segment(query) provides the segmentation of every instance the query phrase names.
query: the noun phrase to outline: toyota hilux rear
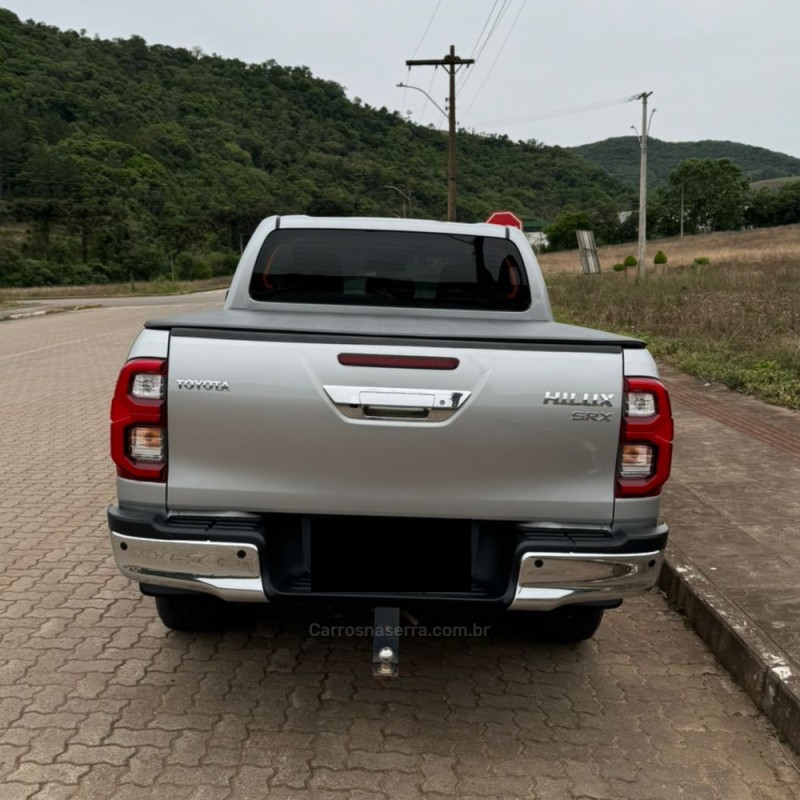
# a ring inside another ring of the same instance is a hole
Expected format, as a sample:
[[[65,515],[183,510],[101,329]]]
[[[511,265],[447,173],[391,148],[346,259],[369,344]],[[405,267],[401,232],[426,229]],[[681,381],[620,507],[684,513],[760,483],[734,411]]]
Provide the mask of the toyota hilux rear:
[[[263,221],[242,257],[223,310],[148,322],[122,368],[112,406],[111,447],[118,474],[118,504],[108,510],[113,550],[120,569],[156,598],[160,615],[169,627],[195,628],[219,621],[220,601],[363,600],[384,607],[423,603],[450,603],[526,611],[559,611],[561,636],[575,639],[590,636],[607,608],[654,585],[660,568],[668,530],[658,519],[660,491],[670,472],[672,432],[669,398],[643,342],[554,322],[536,258],[521,232],[504,227],[402,220],[275,217]]]

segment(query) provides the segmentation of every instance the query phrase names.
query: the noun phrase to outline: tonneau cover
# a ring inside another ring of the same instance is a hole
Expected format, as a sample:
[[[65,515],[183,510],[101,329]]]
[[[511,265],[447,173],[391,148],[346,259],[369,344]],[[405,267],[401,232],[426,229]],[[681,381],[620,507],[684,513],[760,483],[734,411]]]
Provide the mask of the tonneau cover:
[[[299,334],[456,340],[469,341],[528,342],[585,345],[608,345],[626,348],[645,348],[645,343],[637,339],[597,330],[554,322],[515,318],[511,315],[478,317],[465,314],[460,318],[452,315],[437,317],[400,313],[394,309],[387,313],[362,313],[364,309],[328,312],[317,306],[313,311],[280,310],[258,311],[229,309],[201,312],[147,321],[146,327],[152,329],[190,329],[252,333]]]

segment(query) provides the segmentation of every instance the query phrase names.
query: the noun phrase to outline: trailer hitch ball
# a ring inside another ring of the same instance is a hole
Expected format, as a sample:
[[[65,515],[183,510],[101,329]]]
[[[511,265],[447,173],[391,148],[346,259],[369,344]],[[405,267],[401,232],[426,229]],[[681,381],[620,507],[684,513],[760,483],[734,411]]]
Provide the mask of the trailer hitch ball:
[[[373,643],[372,654],[372,674],[378,678],[397,678],[399,673],[399,629],[400,610],[396,607],[375,607],[374,612]]]
[[[383,647],[379,653],[379,660],[378,673],[381,675],[392,675],[394,671],[393,663],[394,651],[389,647]]]

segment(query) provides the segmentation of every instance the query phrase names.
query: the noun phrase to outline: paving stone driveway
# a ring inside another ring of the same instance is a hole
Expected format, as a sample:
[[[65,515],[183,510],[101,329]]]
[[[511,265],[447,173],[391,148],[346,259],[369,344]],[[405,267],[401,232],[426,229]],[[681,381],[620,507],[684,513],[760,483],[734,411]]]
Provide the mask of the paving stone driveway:
[[[112,469],[106,454],[107,412],[117,370],[142,319],[188,310],[178,304],[173,308],[118,307],[0,323],[0,800],[77,798],[229,800],[233,798],[539,798],[543,799],[800,799],[800,780],[762,716],[657,593],[629,603],[609,615],[595,640],[578,647],[547,647],[526,642],[520,625],[496,627],[486,639],[407,639],[402,646],[403,679],[387,687],[369,677],[369,640],[311,637],[311,624],[364,622],[356,610],[299,609],[260,611],[226,635],[191,636],[167,632],[156,619],[152,603],[117,573],[109,555],[104,510],[113,497]]]

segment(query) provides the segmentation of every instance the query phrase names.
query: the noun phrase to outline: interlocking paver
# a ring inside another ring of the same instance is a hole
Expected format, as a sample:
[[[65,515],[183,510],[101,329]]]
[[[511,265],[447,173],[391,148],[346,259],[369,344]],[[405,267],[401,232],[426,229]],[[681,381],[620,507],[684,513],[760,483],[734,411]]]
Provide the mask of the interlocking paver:
[[[1,800],[243,800],[247,798],[344,799],[521,797],[608,800],[800,798],[800,780],[763,717],[658,593],[626,603],[622,611],[610,613],[595,640],[576,647],[550,647],[527,642],[522,625],[497,624],[486,639],[413,639],[403,642],[403,679],[385,687],[370,678],[368,640],[311,638],[308,627],[332,612],[311,607],[272,608],[228,634],[193,636],[166,632],[156,619],[152,603],[115,570],[108,547],[104,508],[114,497],[113,471],[106,455],[108,409],[117,369],[143,319],[182,310],[198,301],[182,300],[155,310],[139,305],[0,323],[0,415],[3,419],[0,467],[0,792]],[[364,622],[358,610],[343,609],[335,624]],[[675,498],[692,514],[691,496]]]

